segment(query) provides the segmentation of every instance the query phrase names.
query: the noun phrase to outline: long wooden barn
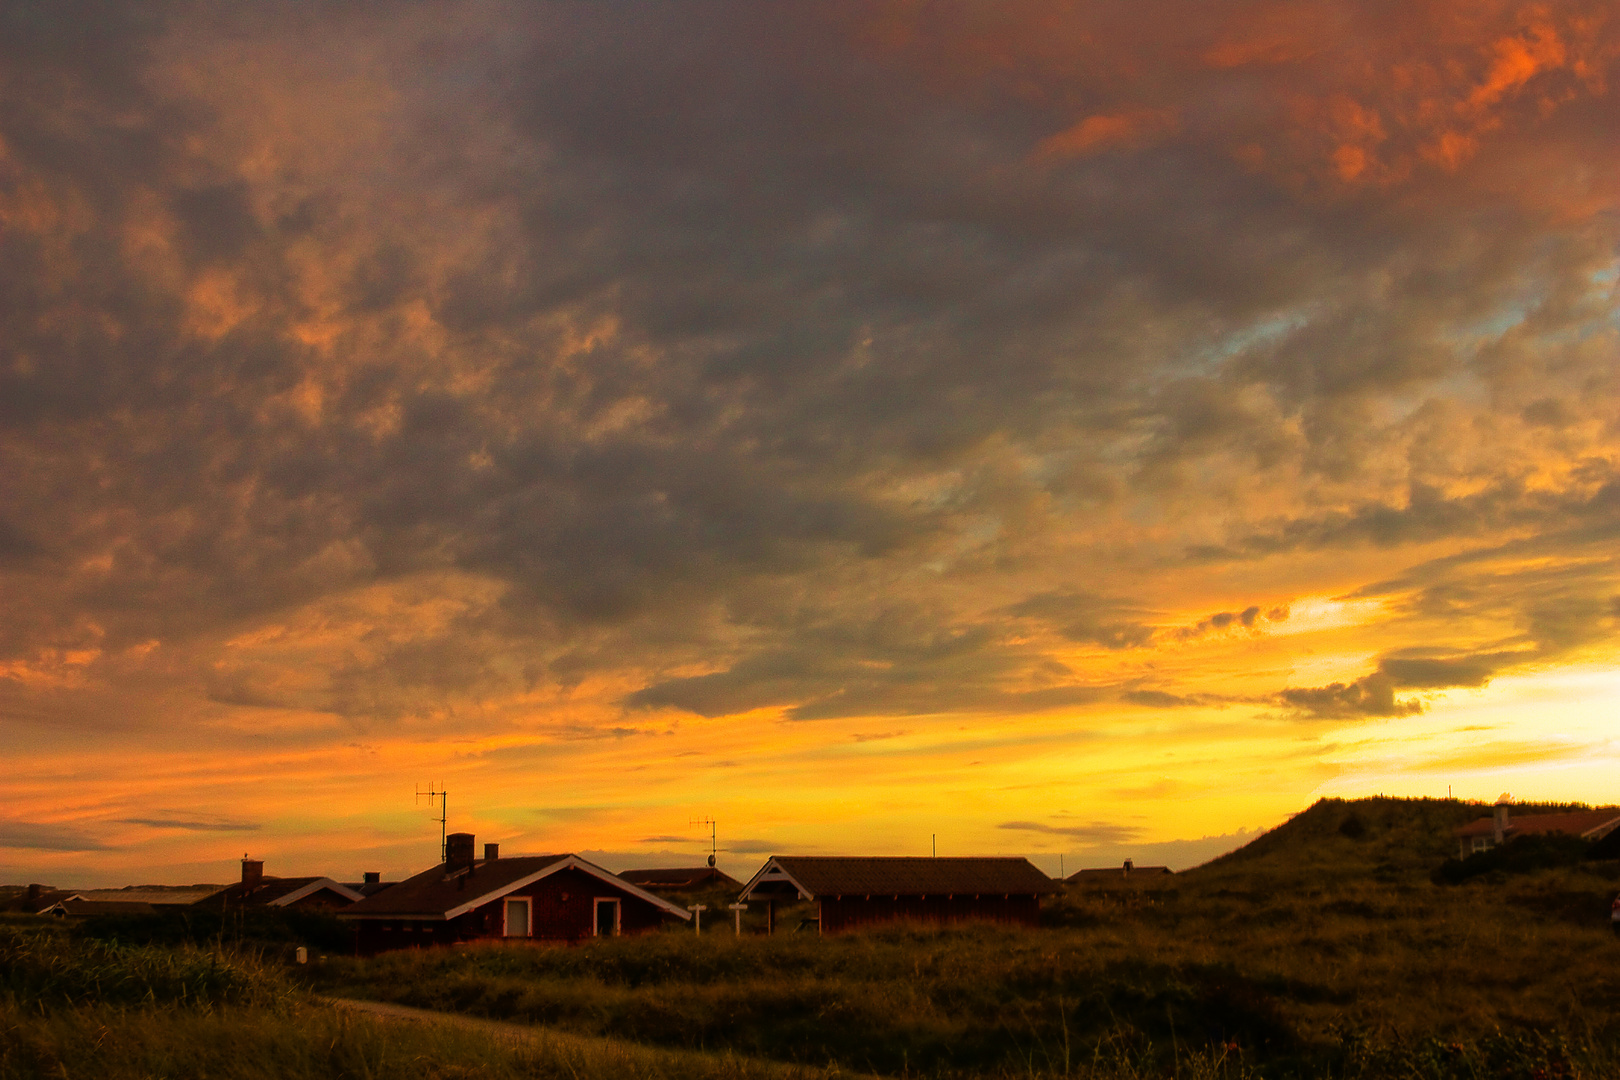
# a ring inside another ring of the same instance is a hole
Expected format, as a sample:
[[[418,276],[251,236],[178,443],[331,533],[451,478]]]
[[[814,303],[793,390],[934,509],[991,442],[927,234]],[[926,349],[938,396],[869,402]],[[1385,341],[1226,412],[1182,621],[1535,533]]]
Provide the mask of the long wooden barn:
[[[815,903],[819,932],[835,933],[872,925],[901,921],[941,924],[984,922],[1038,926],[1041,896],[1059,892],[1061,887],[1026,859],[1014,857],[820,857],[774,856],[749,881],[738,898],[743,902],[765,902],[768,932],[775,932],[778,903],[804,901]]]

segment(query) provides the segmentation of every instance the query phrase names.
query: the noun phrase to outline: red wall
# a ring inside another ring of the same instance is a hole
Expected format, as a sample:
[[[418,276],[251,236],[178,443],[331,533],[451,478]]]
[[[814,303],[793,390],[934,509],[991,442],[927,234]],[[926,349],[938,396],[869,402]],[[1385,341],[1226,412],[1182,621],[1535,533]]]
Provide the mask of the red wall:
[[[447,922],[398,919],[358,919],[357,950],[362,956],[397,949],[447,945],[462,941],[485,940],[575,942],[593,937],[594,898],[600,897],[620,899],[620,933],[628,936],[657,929],[668,916],[663,910],[585,872],[572,868],[557,872]],[[502,938],[504,900],[528,897],[531,901],[531,938]]]

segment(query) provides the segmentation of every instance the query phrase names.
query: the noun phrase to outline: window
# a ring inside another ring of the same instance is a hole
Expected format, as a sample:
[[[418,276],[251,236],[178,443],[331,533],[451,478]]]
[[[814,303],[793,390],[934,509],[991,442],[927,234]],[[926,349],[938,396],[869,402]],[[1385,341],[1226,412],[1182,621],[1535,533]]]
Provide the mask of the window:
[[[530,903],[528,899],[507,899],[504,905],[504,937],[530,937]]]
[[[594,937],[617,936],[620,932],[620,901],[616,898],[596,898],[594,902]]]

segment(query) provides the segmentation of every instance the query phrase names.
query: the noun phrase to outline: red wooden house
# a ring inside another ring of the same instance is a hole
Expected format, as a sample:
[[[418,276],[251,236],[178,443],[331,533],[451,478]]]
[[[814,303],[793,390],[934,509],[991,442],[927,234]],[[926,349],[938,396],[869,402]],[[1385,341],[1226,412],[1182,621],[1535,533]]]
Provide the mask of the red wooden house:
[[[486,844],[484,859],[473,859],[474,837],[460,832],[446,838],[448,860],[344,909],[338,917],[355,925],[357,950],[362,956],[390,950],[488,940],[573,942],[592,937],[642,933],[656,929],[671,917],[689,921],[692,914],[571,853],[500,858],[496,844]]]

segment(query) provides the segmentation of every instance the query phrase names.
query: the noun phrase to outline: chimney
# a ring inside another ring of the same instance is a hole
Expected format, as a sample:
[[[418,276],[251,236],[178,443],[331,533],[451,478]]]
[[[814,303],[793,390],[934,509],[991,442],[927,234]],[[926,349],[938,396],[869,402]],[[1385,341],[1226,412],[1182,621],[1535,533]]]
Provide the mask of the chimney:
[[[1123,870],[1124,876],[1128,877],[1134,868],[1133,859],[1125,859],[1123,865]]]
[[[43,886],[37,883],[32,883],[27,886],[26,900],[27,904],[26,910],[30,913],[34,913],[41,898],[43,890]]]
[[[484,861],[489,862],[497,861],[499,848],[498,843],[486,843],[484,846]]]
[[[464,869],[470,869],[474,860],[474,835],[470,833],[457,833],[446,836],[446,870],[451,873]]]
[[[1503,793],[1497,801],[1494,807],[1494,826],[1493,831],[1494,841],[1498,846],[1504,842],[1506,832],[1509,827],[1510,811],[1512,800],[1510,793]]]
[[[245,853],[242,859],[241,883],[245,888],[250,890],[256,887],[263,881],[263,860],[251,859]]]
[[[363,883],[367,885],[376,884],[380,883],[380,872],[363,872]]]

